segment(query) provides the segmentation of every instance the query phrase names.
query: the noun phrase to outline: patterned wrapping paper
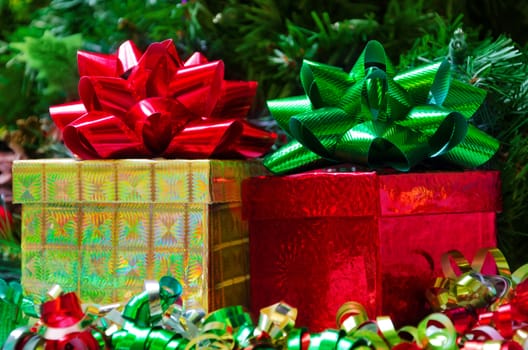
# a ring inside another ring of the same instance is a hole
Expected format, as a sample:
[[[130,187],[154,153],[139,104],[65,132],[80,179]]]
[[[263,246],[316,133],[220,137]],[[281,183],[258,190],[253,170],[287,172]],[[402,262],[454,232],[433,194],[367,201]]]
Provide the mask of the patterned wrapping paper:
[[[168,273],[181,281],[185,292],[184,298],[187,306],[199,305],[208,310],[231,304],[248,305],[248,247],[247,224],[241,220],[240,183],[246,177],[262,174],[263,169],[258,161],[176,160],[108,160],[86,161],[64,160],[31,160],[15,162],[13,168],[14,201],[22,204],[22,285],[26,293],[41,295],[52,285],[57,283],[67,290],[76,291],[83,301],[103,304],[118,301],[125,301],[142,290],[144,279],[157,279]]]
[[[243,183],[243,201],[244,215],[249,221],[251,281],[251,307],[253,312],[280,299],[299,308],[298,326],[307,326],[312,332],[335,327],[335,316],[339,306],[348,301],[357,301],[364,305],[370,315],[388,315],[399,325],[416,323],[428,313],[425,291],[442,271],[439,262],[446,251],[457,249],[470,259],[478,248],[496,246],[496,212],[501,209],[499,172],[489,171],[442,172],[379,175],[374,172],[314,172],[295,175],[251,178]]]

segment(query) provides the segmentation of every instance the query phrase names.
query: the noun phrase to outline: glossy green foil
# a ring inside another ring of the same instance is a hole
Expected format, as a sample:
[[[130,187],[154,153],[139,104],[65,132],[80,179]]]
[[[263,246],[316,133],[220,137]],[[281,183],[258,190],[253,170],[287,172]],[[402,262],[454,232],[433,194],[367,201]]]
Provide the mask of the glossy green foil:
[[[450,64],[447,60],[432,63],[396,74],[381,44],[376,41],[370,41],[348,74],[337,67],[305,60],[301,69],[301,82],[306,95],[268,101],[268,106],[277,123],[293,138],[291,142],[265,158],[264,164],[271,171],[279,174],[303,171],[337,163],[349,162],[374,168],[389,167],[402,171],[408,171],[417,164],[429,158],[440,157],[459,166],[472,168],[487,162],[498,150],[499,142],[467,122],[484,102],[486,91],[452,79],[450,73]]]

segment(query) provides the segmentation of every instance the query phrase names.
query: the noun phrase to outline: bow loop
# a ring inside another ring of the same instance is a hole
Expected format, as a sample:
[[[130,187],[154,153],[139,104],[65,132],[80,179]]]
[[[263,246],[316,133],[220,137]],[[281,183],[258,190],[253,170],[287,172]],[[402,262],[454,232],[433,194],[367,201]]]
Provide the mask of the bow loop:
[[[98,53],[88,52],[80,50],[77,53],[77,61],[78,71],[80,76],[115,76],[117,71],[122,74],[123,70],[119,68],[118,59],[115,55],[111,55]]]
[[[447,96],[447,92],[449,91],[450,77],[450,66],[448,61],[444,60],[439,66],[434,78],[430,91],[428,98],[428,103],[441,106],[444,102]]]
[[[315,62],[304,60],[300,72],[301,83],[306,94],[315,108],[320,108],[324,106],[334,106],[338,105],[345,90],[350,87],[353,83],[342,69],[332,66]]]
[[[71,142],[67,145],[71,151],[83,159],[93,159],[117,157],[131,157],[135,155],[148,156],[150,152],[141,141],[141,137],[134,133],[131,128],[120,119],[113,115],[106,112],[94,111],[77,118],[72,122],[66,125],[62,131],[65,140],[75,140],[75,142]]]
[[[338,108],[326,107],[314,111],[298,115],[290,119],[289,124],[289,129],[292,135],[302,144],[316,153],[325,158],[331,158],[343,126],[348,124],[349,116],[342,110]]]
[[[174,97],[191,111],[200,117],[209,117],[221,95],[223,86],[222,83],[224,71],[224,64],[220,61],[213,62],[181,68],[175,74],[173,80],[169,83],[167,91],[168,96]],[[248,88],[246,84],[244,88]]]
[[[132,129],[135,130],[135,134],[140,136],[141,142],[154,154],[158,154],[163,153],[170,143],[173,135],[180,133],[185,127],[189,120],[196,117],[186,108],[176,100],[160,97],[155,97],[141,100],[128,111],[126,120],[133,124]]]
[[[99,77],[83,76],[79,82],[79,94],[87,111],[89,112],[96,111],[105,111],[111,114],[119,116],[124,114],[142,97],[130,90],[129,85],[127,81],[119,78],[107,77]]]
[[[387,56],[382,44],[375,40],[371,40],[366,44],[365,48],[358,58],[348,76],[354,81],[362,80],[366,75],[367,70],[372,67],[376,67],[387,73],[390,77],[394,77],[395,71]]]
[[[120,76],[127,73],[130,69],[137,65],[139,60],[141,57],[141,53],[133,41],[129,40],[123,43],[118,49],[117,54],[118,65],[117,70],[117,74]],[[80,76],[85,75],[84,73]]]
[[[372,120],[386,121],[389,117],[387,114],[387,95],[388,85],[386,73],[376,67],[373,67],[368,69],[368,70],[364,86],[366,101],[372,116]]]

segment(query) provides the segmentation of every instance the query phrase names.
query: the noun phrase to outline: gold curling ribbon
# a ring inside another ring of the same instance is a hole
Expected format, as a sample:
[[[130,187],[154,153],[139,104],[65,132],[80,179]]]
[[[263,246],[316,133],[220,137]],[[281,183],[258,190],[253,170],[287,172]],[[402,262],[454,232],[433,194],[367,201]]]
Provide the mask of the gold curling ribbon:
[[[336,321],[337,327],[344,331],[347,335],[356,330],[363,324],[369,321],[369,319],[365,309],[360,303],[356,302],[346,302],[338,309],[336,317]]]
[[[298,312],[297,309],[283,302],[280,302],[265,308],[261,309],[257,329],[270,335],[273,340],[278,340],[286,337],[289,331],[294,327]]]

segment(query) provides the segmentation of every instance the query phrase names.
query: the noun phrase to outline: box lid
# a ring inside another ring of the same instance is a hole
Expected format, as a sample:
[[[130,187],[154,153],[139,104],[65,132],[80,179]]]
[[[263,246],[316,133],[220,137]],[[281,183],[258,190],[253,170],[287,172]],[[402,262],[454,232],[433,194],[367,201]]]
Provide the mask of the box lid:
[[[332,216],[392,216],[472,212],[496,212],[501,210],[499,171],[473,171],[384,174],[380,175],[375,172],[327,172],[315,171],[301,174],[285,176],[263,176],[246,180],[243,184],[243,200],[244,216],[252,220]]]
[[[379,188],[380,208],[382,216],[396,216],[413,214],[442,213],[487,212],[499,212],[502,206],[501,201],[501,192],[500,173],[496,171],[464,171],[462,172],[441,172],[396,174],[379,176]]]
[[[336,172],[316,172],[307,173],[285,176],[265,176],[248,179],[243,182],[243,204],[244,216],[255,220],[273,218],[299,217],[340,216],[366,216],[375,215],[378,211],[378,201],[372,199],[377,197],[377,177],[375,172],[350,172],[346,173]]]
[[[240,201],[241,194],[240,183],[246,177],[265,174],[264,168],[259,161],[225,160],[161,160],[139,159],[78,161],[73,159],[40,159],[32,160],[15,161],[13,165],[13,202],[18,203],[140,203],[150,202],[157,203],[203,203]]]

